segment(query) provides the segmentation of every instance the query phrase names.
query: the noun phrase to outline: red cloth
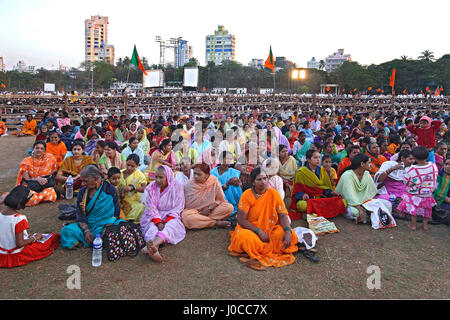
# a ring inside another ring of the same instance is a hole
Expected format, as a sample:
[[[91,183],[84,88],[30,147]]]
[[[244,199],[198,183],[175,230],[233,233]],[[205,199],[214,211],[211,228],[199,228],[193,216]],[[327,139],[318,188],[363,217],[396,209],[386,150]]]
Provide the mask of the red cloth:
[[[325,218],[332,218],[342,213],[345,213],[346,209],[345,205],[340,197],[331,197],[329,198],[325,198],[311,199],[307,200],[307,214],[315,213],[316,215],[321,216]]]
[[[52,233],[52,237],[43,243],[38,242],[34,242],[25,246],[20,252],[13,254],[0,254],[0,267],[6,268],[10,268],[24,265],[34,261],[42,259],[52,254],[55,249],[59,246],[60,240],[60,235],[58,234]]]

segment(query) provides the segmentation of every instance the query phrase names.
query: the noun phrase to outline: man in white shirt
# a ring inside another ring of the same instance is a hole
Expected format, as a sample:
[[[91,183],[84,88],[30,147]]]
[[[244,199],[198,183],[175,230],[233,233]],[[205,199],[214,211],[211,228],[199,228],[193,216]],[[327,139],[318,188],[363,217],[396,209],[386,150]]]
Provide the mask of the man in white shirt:
[[[180,182],[183,186],[187,183],[189,179],[193,178],[193,169],[191,169],[191,159],[188,157],[183,157],[180,161],[180,171],[175,175],[175,179]]]

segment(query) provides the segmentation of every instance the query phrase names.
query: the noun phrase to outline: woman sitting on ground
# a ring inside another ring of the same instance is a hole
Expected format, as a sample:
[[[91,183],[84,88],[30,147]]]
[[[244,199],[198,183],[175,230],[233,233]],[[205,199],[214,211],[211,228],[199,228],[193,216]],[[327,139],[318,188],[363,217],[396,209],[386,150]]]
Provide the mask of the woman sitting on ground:
[[[55,157],[51,154],[46,152],[46,143],[42,141],[36,141],[33,146],[33,155],[24,159],[20,165],[19,171],[16,182],[16,186],[20,184],[25,180],[33,180],[39,183],[40,186],[44,186],[48,184],[51,177],[58,169]],[[33,191],[33,196],[26,205],[28,206],[33,206],[45,201],[54,202],[57,200],[57,195],[54,186],[49,186],[37,192]]]
[[[50,134],[49,141],[47,144],[47,152],[55,156],[55,160],[56,158],[58,169],[62,164],[65,156],[67,152],[67,149],[64,143],[61,141],[60,136],[58,133],[55,132]]]
[[[117,146],[115,142],[111,141],[108,141],[105,146],[103,156],[99,159],[98,164],[99,169],[104,175],[105,178],[110,167],[115,167],[121,170],[126,168],[126,160],[125,156],[118,152],[116,149]]]
[[[94,165],[88,165],[81,171],[80,176],[84,186],[80,190],[77,197],[76,206],[76,222],[63,227],[60,233],[61,237],[61,244],[63,248],[72,249],[83,244],[86,247],[91,247],[94,239],[97,234],[101,235],[105,227],[110,224],[117,224],[124,220],[118,219],[120,212],[119,198],[115,187],[103,180],[103,173]]]
[[[232,153],[228,151],[223,151],[221,155],[220,165],[211,171],[211,175],[215,176],[219,181],[221,185],[225,195],[226,199],[229,203],[233,205],[234,209],[229,219],[227,220],[231,220],[235,219],[235,215],[237,212],[237,206],[240,198],[242,194],[242,184],[239,178],[240,176],[240,171],[233,168],[231,166],[234,162]]]
[[[376,143],[372,143],[368,145],[366,154],[371,158],[371,161],[372,165],[370,171],[371,176],[374,177],[374,176],[378,171],[383,163],[387,161],[387,160],[384,156],[380,155],[380,148],[378,144]]]
[[[251,176],[252,188],[247,190],[243,193],[238,206],[238,224],[235,229],[231,234],[230,244],[228,250],[232,256],[241,256],[241,260],[250,267],[259,270],[269,267],[280,267],[292,264],[295,260],[293,253],[298,251],[297,243],[298,241],[297,235],[291,230],[287,211],[283,201],[276,190],[269,188],[267,175],[258,167],[252,171]]]
[[[32,115],[27,115],[26,119],[27,119],[24,123],[24,124],[21,130],[13,134],[14,135],[15,135],[18,137],[27,136],[31,136],[36,134],[38,130],[37,122],[36,121],[33,117]]]
[[[293,220],[302,218],[303,213],[309,213],[308,206],[308,202],[313,199],[315,200],[309,204],[310,208],[317,207],[313,212],[320,216],[328,218],[334,217],[341,213],[345,212],[345,202],[341,199],[341,194],[333,190],[333,185],[327,171],[321,164],[321,156],[319,152],[314,150],[309,150],[306,154],[306,164],[297,170],[295,177],[291,198],[291,203],[290,207],[291,211],[290,216]]]
[[[106,145],[106,142],[103,140],[98,140],[96,143],[95,148],[91,155],[92,158],[96,164],[97,164],[100,159],[103,155],[104,153],[104,149]]]
[[[147,245],[147,250],[142,250],[147,252],[152,259],[158,262],[162,262],[162,258],[159,252],[159,246],[164,243],[177,244],[185,238],[186,231],[182,221],[180,215],[184,208],[185,204],[183,185],[174,178],[173,171],[167,166],[159,166],[155,172],[155,181],[150,184],[146,189],[147,196],[146,199],[146,209],[140,221],[140,227]]]
[[[147,181],[145,176],[138,168],[140,161],[139,156],[135,154],[130,154],[126,160],[126,169],[121,170],[121,174],[119,186],[121,201],[121,213],[120,218],[125,220],[132,221],[137,224],[138,224],[141,217],[145,209],[145,205],[140,202],[141,197],[140,194],[144,192],[147,186]]]
[[[73,191],[77,190],[81,188],[81,183],[80,174],[83,168],[90,164],[96,164],[90,155],[83,155],[84,149],[84,144],[79,141],[75,141],[72,145],[72,156],[65,158],[62,164],[59,169],[55,179],[56,181],[56,188],[60,194],[65,194],[65,184],[70,174],[73,179]]]
[[[294,157],[289,155],[289,151],[287,147],[283,145],[279,145],[279,157],[280,165],[278,174],[281,178],[283,182],[283,187],[286,194],[290,195],[292,190],[293,182],[296,173],[298,168],[297,163]]]
[[[28,221],[25,215],[21,214],[16,211],[24,209],[32,196],[30,189],[24,186],[17,186],[3,199],[4,207],[0,209],[0,268],[10,268],[24,265],[34,261],[42,259],[48,256],[58,247],[60,238],[58,234],[50,233],[43,239],[43,235],[39,233],[28,235],[27,230],[29,227]],[[45,239],[45,242],[37,242]]]
[[[341,175],[342,175],[343,170],[351,165],[352,160],[356,155],[360,154],[361,150],[359,146],[353,144],[349,146],[347,150],[347,155],[339,164],[337,172],[338,180],[339,180]]]
[[[184,187],[189,180],[193,178],[193,172],[191,159],[188,157],[183,157],[180,162],[180,171],[175,175],[175,179],[180,182],[183,186]]]
[[[363,203],[374,198],[378,191],[370,174],[371,160],[366,154],[357,154],[352,160],[351,165],[344,170],[338,183],[336,188],[336,192],[340,193],[347,202],[347,213],[343,216],[354,221],[357,223],[361,222],[365,223],[367,215],[366,211],[362,206]]]
[[[158,150],[154,151],[151,157],[150,163],[144,173],[146,176],[148,183],[153,182],[156,168],[162,165],[165,165],[173,169],[176,167],[175,155],[172,149],[172,143],[170,139],[166,138],[160,143]]]
[[[282,178],[277,175],[277,174],[279,170],[279,161],[275,158],[268,158],[263,162],[262,166],[262,170],[264,171],[268,178],[268,186],[271,188],[275,189],[280,195],[280,196],[284,201],[285,194],[283,186],[283,182]]]
[[[401,218],[405,217],[404,213],[397,210],[395,210],[401,201],[401,197],[406,192],[406,187],[403,182],[406,174],[405,168],[410,166],[415,162],[414,158],[409,150],[402,150],[399,154],[399,161],[387,161],[383,163],[374,177],[374,182],[377,186],[378,190],[378,195],[375,197],[386,200],[390,200],[393,193],[394,197],[394,200],[392,204],[392,208],[396,213],[395,217]]]
[[[185,209],[181,215],[183,223],[187,229],[200,229],[216,227],[228,227],[232,225],[228,220],[234,209],[233,205],[227,202],[222,188],[217,178],[210,174],[209,166],[204,163],[194,165],[194,178],[188,181],[184,188],[185,198]]]

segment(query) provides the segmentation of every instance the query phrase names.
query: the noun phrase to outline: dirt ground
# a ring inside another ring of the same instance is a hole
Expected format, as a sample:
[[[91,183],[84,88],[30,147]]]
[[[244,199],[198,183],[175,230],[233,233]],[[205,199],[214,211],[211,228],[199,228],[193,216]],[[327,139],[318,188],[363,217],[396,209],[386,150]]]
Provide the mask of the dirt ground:
[[[194,231],[188,231],[185,239],[176,246],[167,245],[160,251],[165,261],[161,264],[154,263],[144,253],[134,258],[124,258],[116,262],[104,261],[99,268],[91,267],[91,249],[65,250],[60,247],[49,257],[18,268],[0,270],[0,299],[283,299],[450,299],[450,271],[449,267],[450,231],[446,225],[431,226],[429,232],[419,228],[414,232],[408,229],[404,220],[398,221],[398,227],[386,230],[374,230],[368,225],[356,225],[342,217],[332,218],[340,232],[320,236],[317,246],[320,263],[314,265],[298,253],[294,264],[281,268],[269,268],[265,271],[255,271],[246,267],[236,258],[229,256],[227,252],[229,241],[228,231],[223,229]],[[14,186],[20,162],[25,156],[34,139],[10,137],[0,137],[0,192],[8,191]],[[28,217],[31,232],[59,232],[63,222],[58,219],[58,204],[65,202],[59,202],[51,204],[42,204],[36,207],[27,208],[22,212]],[[373,272],[367,273],[369,266],[379,266],[381,278],[379,289],[369,289],[367,283]],[[74,265],[80,268],[81,289],[69,289],[67,285],[71,280],[72,273],[67,270]],[[293,226],[307,226],[305,221],[294,221]]]

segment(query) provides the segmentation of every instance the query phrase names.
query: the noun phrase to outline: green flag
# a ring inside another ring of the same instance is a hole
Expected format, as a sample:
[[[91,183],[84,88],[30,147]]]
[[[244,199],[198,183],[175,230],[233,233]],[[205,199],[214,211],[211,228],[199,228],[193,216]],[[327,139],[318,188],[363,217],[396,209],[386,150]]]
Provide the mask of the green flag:
[[[141,61],[137,52],[136,46],[134,46],[133,54],[131,60],[131,64],[132,64],[138,67],[142,70],[145,75],[148,75],[146,71],[145,70],[144,66],[143,66]]]

